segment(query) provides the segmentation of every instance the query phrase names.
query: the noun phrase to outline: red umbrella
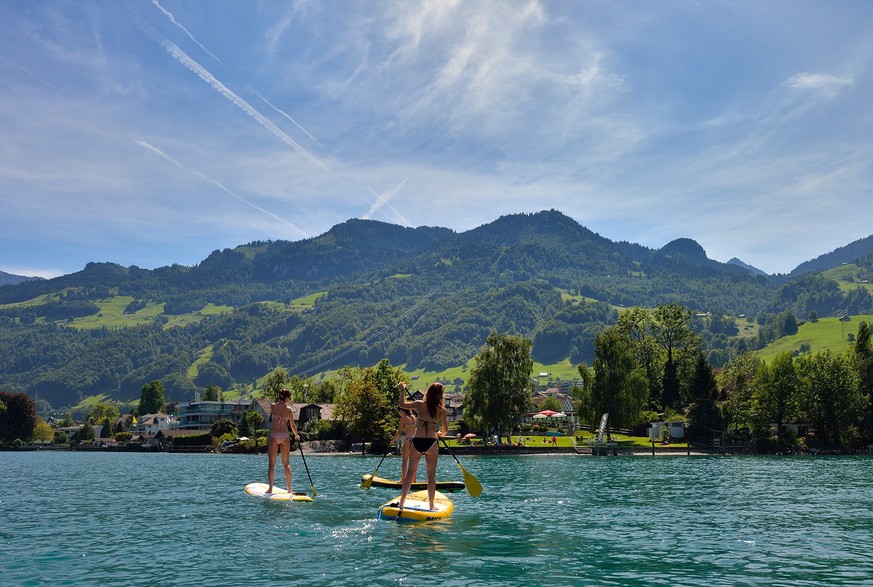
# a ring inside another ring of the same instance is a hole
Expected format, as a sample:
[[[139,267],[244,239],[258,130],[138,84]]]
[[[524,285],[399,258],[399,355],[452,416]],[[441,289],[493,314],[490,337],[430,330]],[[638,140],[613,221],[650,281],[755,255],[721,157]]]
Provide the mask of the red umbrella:
[[[539,412],[538,411],[537,415],[541,415],[546,417],[550,417],[557,413],[551,410],[544,410]]]

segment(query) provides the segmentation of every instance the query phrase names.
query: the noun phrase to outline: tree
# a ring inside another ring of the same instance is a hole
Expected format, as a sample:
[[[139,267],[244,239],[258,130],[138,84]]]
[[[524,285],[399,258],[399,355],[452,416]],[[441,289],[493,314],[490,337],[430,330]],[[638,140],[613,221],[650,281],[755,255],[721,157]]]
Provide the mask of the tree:
[[[258,434],[264,421],[263,416],[258,412],[251,410],[246,413],[240,428],[240,435],[252,437],[256,437]]]
[[[108,418],[113,421],[118,418],[120,412],[118,407],[112,404],[100,402],[95,404],[88,416],[88,418],[92,423],[96,423]]]
[[[695,366],[695,370],[688,388],[689,406],[686,412],[686,425],[689,435],[693,437],[704,437],[710,435],[716,430],[722,429],[722,421],[721,412],[716,402],[718,393],[717,384],[711,368],[703,352],[699,352]]]
[[[95,440],[95,431],[91,423],[86,420],[75,436],[76,440],[84,441]]]
[[[165,402],[164,397],[164,385],[159,381],[156,380],[143,386],[141,390],[141,395],[138,407],[138,412],[141,417],[147,414],[159,413],[163,407]]]
[[[595,358],[593,367],[594,371],[594,380],[591,397],[594,420],[590,423],[594,425],[602,413],[609,413],[609,426],[628,427],[636,424],[648,398],[648,382],[643,368],[637,366],[629,341],[618,328],[612,328],[596,336]]]
[[[847,357],[827,351],[810,357],[803,357],[798,360],[798,367],[800,391],[800,407],[810,423],[815,427],[817,440],[821,440],[825,446],[849,448],[858,441],[858,425],[867,406],[866,398],[859,393],[856,374],[851,368]]]
[[[561,403],[557,398],[553,397],[547,397],[538,405],[540,411],[551,410],[549,411],[559,412],[563,412],[563,407]]]
[[[41,419],[38,419],[33,432],[33,440],[44,443],[51,443],[54,439],[54,430],[50,424]]]
[[[108,416],[103,419],[102,423],[101,433],[100,438],[112,438],[115,432],[112,425],[112,420]]]
[[[5,411],[0,409],[0,440],[11,441],[18,439],[28,442],[32,437],[38,418],[35,404],[27,393],[11,393],[0,390],[0,403],[5,406]]]
[[[582,382],[582,386],[574,386],[570,392],[573,398],[578,420],[584,422],[591,422],[595,419],[594,409],[592,401],[592,392],[595,373],[593,369],[584,363],[580,363],[577,367]]]
[[[653,336],[654,326],[653,318],[649,311],[643,308],[633,307],[620,313],[616,328],[628,339],[637,365],[642,367],[645,371],[648,382],[648,401],[650,408],[658,408],[663,394],[662,379],[664,364],[664,352],[659,345],[657,339]]]
[[[278,401],[278,397],[279,390],[288,386],[289,378],[286,370],[282,368],[277,368],[270,373],[267,377],[263,388],[264,396],[270,398],[274,401]]]
[[[475,358],[468,383],[469,391],[465,408],[465,414],[474,419],[479,419],[489,432],[496,432],[499,438],[503,429],[510,433],[527,411],[530,404],[530,377],[533,366],[531,355],[532,342],[521,337],[492,332],[488,337],[486,344]]]
[[[339,375],[345,384],[336,404],[335,414],[345,425],[352,436],[362,439],[362,452],[365,451],[366,443],[370,442],[380,447],[386,447],[396,426],[396,401],[389,401],[384,391],[378,388],[373,368],[369,368],[362,370],[345,367]]]
[[[736,430],[751,424],[750,417],[752,410],[752,399],[754,392],[754,381],[761,362],[759,358],[751,353],[743,353],[729,362],[722,375],[722,387],[726,396],[722,403],[722,412],[724,419],[725,430],[732,429]]]
[[[213,423],[210,429],[210,435],[215,438],[221,438],[224,434],[237,435],[237,428],[234,422],[226,418],[221,418]]]
[[[218,401],[220,396],[221,390],[220,386],[214,385],[210,385],[205,389],[203,397],[204,401]]]
[[[796,404],[798,397],[798,377],[791,352],[787,351],[776,356],[770,366],[762,365],[756,377],[753,395],[753,401],[754,409],[761,417],[762,424],[769,428],[770,423],[775,423],[779,443],[783,443],[783,425],[787,419],[796,415]]]
[[[866,321],[860,321],[855,342],[852,351],[852,362],[858,378],[860,394],[867,399],[867,409],[862,420],[862,435],[869,440],[873,440],[873,332]]]
[[[689,309],[677,304],[660,305],[654,312],[652,326],[653,336],[666,354],[662,382],[662,407],[667,408],[678,408],[680,401],[680,386],[679,369],[681,361],[692,359],[700,348],[700,338],[690,329],[691,313]]]

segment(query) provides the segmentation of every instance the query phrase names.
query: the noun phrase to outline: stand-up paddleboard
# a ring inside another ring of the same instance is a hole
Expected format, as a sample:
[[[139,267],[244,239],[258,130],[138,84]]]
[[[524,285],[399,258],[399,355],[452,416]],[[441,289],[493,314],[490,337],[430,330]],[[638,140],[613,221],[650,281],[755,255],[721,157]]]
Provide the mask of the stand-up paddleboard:
[[[290,494],[287,490],[274,485],[272,493],[267,492],[269,487],[268,483],[258,482],[250,483],[245,486],[245,492],[250,495],[273,501],[301,501],[310,502],[314,500],[306,494],[296,492]]]
[[[372,486],[398,489],[402,489],[402,482],[398,480],[391,480],[375,476],[370,483]],[[461,481],[436,481],[436,489],[446,491],[455,491],[465,489],[465,484]],[[411,490],[427,490],[427,481],[418,481],[412,483]],[[361,476],[362,483],[371,477],[369,473]]]
[[[398,507],[400,495],[379,507],[378,514],[378,519],[411,522],[419,522],[444,519],[450,516],[454,508],[453,502],[445,495],[439,492],[435,492],[434,510],[429,509],[429,504],[427,491],[409,492],[402,508]]]

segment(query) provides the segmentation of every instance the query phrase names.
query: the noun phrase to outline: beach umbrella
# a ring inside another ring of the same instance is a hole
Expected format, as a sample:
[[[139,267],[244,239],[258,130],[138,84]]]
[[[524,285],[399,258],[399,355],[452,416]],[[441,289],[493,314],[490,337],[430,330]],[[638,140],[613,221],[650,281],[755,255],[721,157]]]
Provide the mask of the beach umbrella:
[[[541,415],[545,417],[551,417],[553,416],[557,413],[551,410],[544,410],[539,412],[538,411],[537,415]]]

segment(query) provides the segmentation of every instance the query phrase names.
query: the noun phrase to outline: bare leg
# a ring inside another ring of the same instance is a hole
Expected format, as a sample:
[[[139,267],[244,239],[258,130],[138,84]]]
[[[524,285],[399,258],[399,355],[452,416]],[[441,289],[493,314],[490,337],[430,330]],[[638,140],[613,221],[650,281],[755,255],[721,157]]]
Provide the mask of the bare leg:
[[[402,448],[401,452],[402,458],[402,462],[401,483],[405,478],[409,467],[410,451],[410,446],[411,442],[408,440],[404,440],[402,443]],[[414,477],[413,480],[414,483]]]
[[[406,474],[403,480],[401,498],[400,497],[399,507],[403,507],[405,500],[415,476],[415,472],[420,461],[421,453],[417,450],[410,448],[410,456],[409,463],[407,466]]]
[[[268,493],[272,493],[274,484],[275,470],[278,448],[278,443],[271,438],[268,441],[268,478],[269,486]]]
[[[434,502],[436,487],[436,470],[439,451],[438,443],[434,443],[427,452],[425,456],[426,460],[426,466],[429,506],[432,511],[436,508]]]
[[[290,464],[290,439],[281,443],[281,455],[285,478],[287,486],[288,492],[292,494],[292,476]]]

